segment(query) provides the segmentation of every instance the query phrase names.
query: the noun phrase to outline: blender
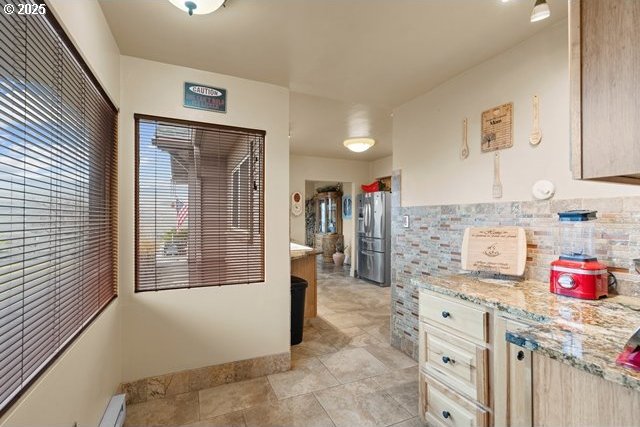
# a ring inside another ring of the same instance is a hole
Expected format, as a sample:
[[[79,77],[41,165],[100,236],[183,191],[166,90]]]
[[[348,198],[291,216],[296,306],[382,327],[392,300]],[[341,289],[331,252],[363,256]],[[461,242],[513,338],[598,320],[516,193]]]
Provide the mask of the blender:
[[[560,224],[560,255],[559,259],[551,263],[550,284],[550,291],[556,294],[583,299],[594,300],[608,296],[608,275],[607,266],[597,261],[594,248],[596,218],[597,211],[581,210],[573,210],[558,213]]]

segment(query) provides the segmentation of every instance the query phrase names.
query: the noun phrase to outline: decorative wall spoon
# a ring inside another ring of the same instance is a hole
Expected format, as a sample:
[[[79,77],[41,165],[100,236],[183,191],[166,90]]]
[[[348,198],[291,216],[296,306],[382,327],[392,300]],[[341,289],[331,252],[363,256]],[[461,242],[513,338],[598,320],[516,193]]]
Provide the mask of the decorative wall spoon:
[[[460,151],[460,155],[461,159],[465,159],[469,156],[468,137],[468,119],[464,117],[463,124],[463,139],[462,146]]]
[[[502,185],[500,177],[500,156],[499,152],[496,152],[494,158],[494,173],[493,194],[493,198],[498,199],[502,197]]]
[[[536,146],[540,143],[542,138],[539,121],[539,99],[537,95],[534,95],[533,100],[533,125],[532,132],[530,136],[529,141],[531,145]]]

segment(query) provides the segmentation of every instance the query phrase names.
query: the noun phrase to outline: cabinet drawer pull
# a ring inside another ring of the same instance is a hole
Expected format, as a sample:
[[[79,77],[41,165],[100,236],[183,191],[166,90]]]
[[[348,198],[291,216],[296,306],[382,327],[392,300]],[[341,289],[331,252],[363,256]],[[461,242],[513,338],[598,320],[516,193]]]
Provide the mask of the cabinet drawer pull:
[[[454,364],[455,362],[455,360],[447,356],[443,356],[442,359],[443,363],[447,364],[448,363]]]
[[[442,313],[441,314],[443,318],[448,318],[450,317],[450,313],[447,311],[442,311]]]
[[[523,351],[519,351],[517,354],[517,360],[522,361],[525,357],[525,355]]]
[[[451,416],[450,412],[447,411],[443,411],[442,414],[442,416],[446,419],[450,418]]]

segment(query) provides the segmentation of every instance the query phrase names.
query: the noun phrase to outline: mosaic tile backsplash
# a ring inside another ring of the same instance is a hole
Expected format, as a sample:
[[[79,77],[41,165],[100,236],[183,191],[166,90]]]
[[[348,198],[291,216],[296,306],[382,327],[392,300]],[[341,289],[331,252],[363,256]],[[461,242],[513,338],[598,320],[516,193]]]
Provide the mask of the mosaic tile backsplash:
[[[392,243],[392,306],[391,335],[392,345],[417,359],[418,319],[418,289],[412,285],[410,279],[416,276],[441,276],[460,272],[461,244],[465,228],[471,226],[522,226],[526,231],[528,248],[525,278],[544,282],[548,281],[550,262],[557,258],[558,228],[557,212],[573,209],[592,209],[598,211],[598,222],[596,228],[596,255],[618,279],[618,293],[640,298],[640,274],[636,273],[632,259],[640,257],[640,197],[596,199],[577,199],[432,206],[400,207],[400,175],[395,171],[393,176]],[[409,228],[403,228],[403,215],[410,216]]]

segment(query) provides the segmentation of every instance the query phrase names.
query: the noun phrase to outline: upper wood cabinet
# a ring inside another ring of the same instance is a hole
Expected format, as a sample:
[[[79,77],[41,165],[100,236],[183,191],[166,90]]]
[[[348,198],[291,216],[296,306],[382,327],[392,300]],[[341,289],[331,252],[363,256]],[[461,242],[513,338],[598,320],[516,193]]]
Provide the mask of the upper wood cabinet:
[[[640,28],[640,0],[570,0],[570,72],[572,168],[574,178],[604,180],[640,184]]]

